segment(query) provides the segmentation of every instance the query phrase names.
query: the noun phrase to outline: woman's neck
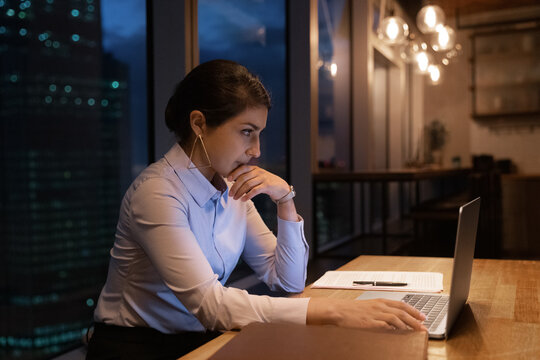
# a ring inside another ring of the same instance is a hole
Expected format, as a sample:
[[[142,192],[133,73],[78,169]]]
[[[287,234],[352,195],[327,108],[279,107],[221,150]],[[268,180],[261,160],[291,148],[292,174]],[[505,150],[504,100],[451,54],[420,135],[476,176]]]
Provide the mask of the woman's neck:
[[[204,155],[198,145],[197,147],[198,148],[194,149],[191,161],[194,165],[208,181],[212,183],[213,179],[217,172],[210,166],[208,166],[209,162],[205,154]],[[180,145],[188,157],[191,153],[192,149],[191,147],[180,143]]]

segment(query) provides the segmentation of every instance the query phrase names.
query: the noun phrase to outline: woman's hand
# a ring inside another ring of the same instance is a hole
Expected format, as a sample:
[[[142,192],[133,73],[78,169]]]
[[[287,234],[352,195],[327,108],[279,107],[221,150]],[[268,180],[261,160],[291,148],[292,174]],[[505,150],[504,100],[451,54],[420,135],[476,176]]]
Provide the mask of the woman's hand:
[[[251,165],[241,165],[230,173],[227,179],[235,182],[229,190],[229,195],[236,200],[246,201],[251,199],[258,194],[265,193],[274,201],[281,199],[291,191],[289,185],[281,178],[257,166]],[[284,220],[293,222],[300,221],[294,203],[291,198],[291,200],[279,203],[277,207],[277,213],[278,217]]]
[[[229,196],[233,197],[236,200],[246,201],[251,199],[257,195],[263,193],[267,194],[274,201],[283,197],[289,193],[290,189],[289,185],[283,179],[257,166],[251,165],[241,165],[234,170],[228,175],[227,180],[235,182],[229,191]]]
[[[343,327],[362,328],[399,329],[405,330],[408,329],[427,331],[426,327],[421,322],[425,320],[425,316],[411,306],[400,301],[384,299],[362,300],[343,300],[319,298],[311,298],[308,305],[307,320],[307,324],[331,324]]]

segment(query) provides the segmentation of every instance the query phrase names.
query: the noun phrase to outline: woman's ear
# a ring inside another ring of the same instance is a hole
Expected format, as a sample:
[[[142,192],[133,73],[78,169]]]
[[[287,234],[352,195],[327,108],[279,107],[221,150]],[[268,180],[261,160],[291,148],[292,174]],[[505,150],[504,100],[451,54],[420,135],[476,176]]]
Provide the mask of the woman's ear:
[[[193,133],[194,131],[195,136],[202,135],[203,135],[206,129],[206,120],[204,114],[198,110],[193,110],[190,114],[190,123]]]

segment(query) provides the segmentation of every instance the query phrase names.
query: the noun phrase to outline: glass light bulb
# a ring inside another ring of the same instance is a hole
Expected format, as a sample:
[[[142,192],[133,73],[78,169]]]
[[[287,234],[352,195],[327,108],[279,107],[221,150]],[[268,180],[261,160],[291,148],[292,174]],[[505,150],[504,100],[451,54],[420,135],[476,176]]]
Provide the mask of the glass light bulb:
[[[434,28],[437,22],[437,17],[435,12],[432,7],[429,7],[426,12],[424,17],[424,21],[427,26],[431,28]]]
[[[436,32],[433,36],[432,43],[432,48],[436,51],[445,51],[449,50],[453,48],[455,43],[455,36],[456,38],[455,32],[451,27],[442,25],[438,25]]]
[[[420,72],[424,73],[427,72],[428,67],[429,65],[429,61],[427,53],[425,51],[421,51],[416,55],[416,59]]]
[[[390,45],[394,45],[401,44],[405,43],[409,34],[409,27],[405,21],[401,18],[397,16],[391,16],[383,19],[377,31],[379,39]]]
[[[445,15],[443,11],[439,6],[435,5],[427,5],[420,10],[417,15],[417,25],[419,29],[422,33],[432,33],[436,31],[436,27],[440,24],[444,24],[445,20]]]
[[[429,65],[427,69],[430,77],[430,79],[433,84],[437,84],[440,82],[441,78],[441,70],[439,66],[437,65]]]
[[[437,28],[438,37],[438,41],[442,48],[448,45],[449,41],[449,33],[446,27],[441,25],[440,24]]]
[[[394,19],[392,19],[388,24],[386,28],[386,33],[389,39],[390,39],[393,41],[397,38],[399,30],[398,26]]]
[[[335,77],[337,73],[337,65],[336,63],[332,63],[330,66],[330,72],[332,77]]]

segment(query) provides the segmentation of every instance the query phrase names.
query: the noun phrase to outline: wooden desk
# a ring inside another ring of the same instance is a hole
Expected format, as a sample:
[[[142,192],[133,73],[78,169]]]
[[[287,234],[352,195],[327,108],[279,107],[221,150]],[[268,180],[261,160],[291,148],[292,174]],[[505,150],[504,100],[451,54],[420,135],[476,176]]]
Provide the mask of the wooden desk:
[[[363,200],[363,183],[382,183],[381,200],[381,223],[382,253],[387,255],[387,246],[386,242],[388,234],[387,229],[387,219],[389,215],[389,183],[396,182],[401,184],[405,182],[414,182],[415,186],[415,201],[414,205],[418,205],[421,201],[420,192],[420,181],[438,179],[442,181],[449,178],[464,177],[470,173],[471,168],[424,168],[412,168],[392,169],[370,170],[351,172],[321,171],[317,173],[313,174],[313,198],[314,214],[317,213],[316,206],[317,184],[331,182],[360,183],[362,186],[362,198]],[[312,246],[314,255],[317,256],[319,252],[319,246],[317,234],[316,222],[314,225],[314,233]],[[362,232],[365,232],[364,219],[362,214],[361,221]],[[364,201],[361,200],[361,212],[364,212]],[[401,205],[401,194],[400,197],[400,212],[402,212]]]
[[[428,359],[540,359],[540,261],[502,260],[475,259],[468,302],[455,324],[449,340],[429,340]],[[393,257],[389,256],[360,256],[342,267],[338,270],[374,270],[427,271],[442,272],[444,276],[443,284],[445,294],[449,291],[452,267],[452,258]],[[236,331],[226,333],[181,358],[183,360],[206,359],[214,353],[236,335]],[[324,297],[354,299],[361,294],[362,290],[346,290],[312,289],[308,287],[296,297]]]

